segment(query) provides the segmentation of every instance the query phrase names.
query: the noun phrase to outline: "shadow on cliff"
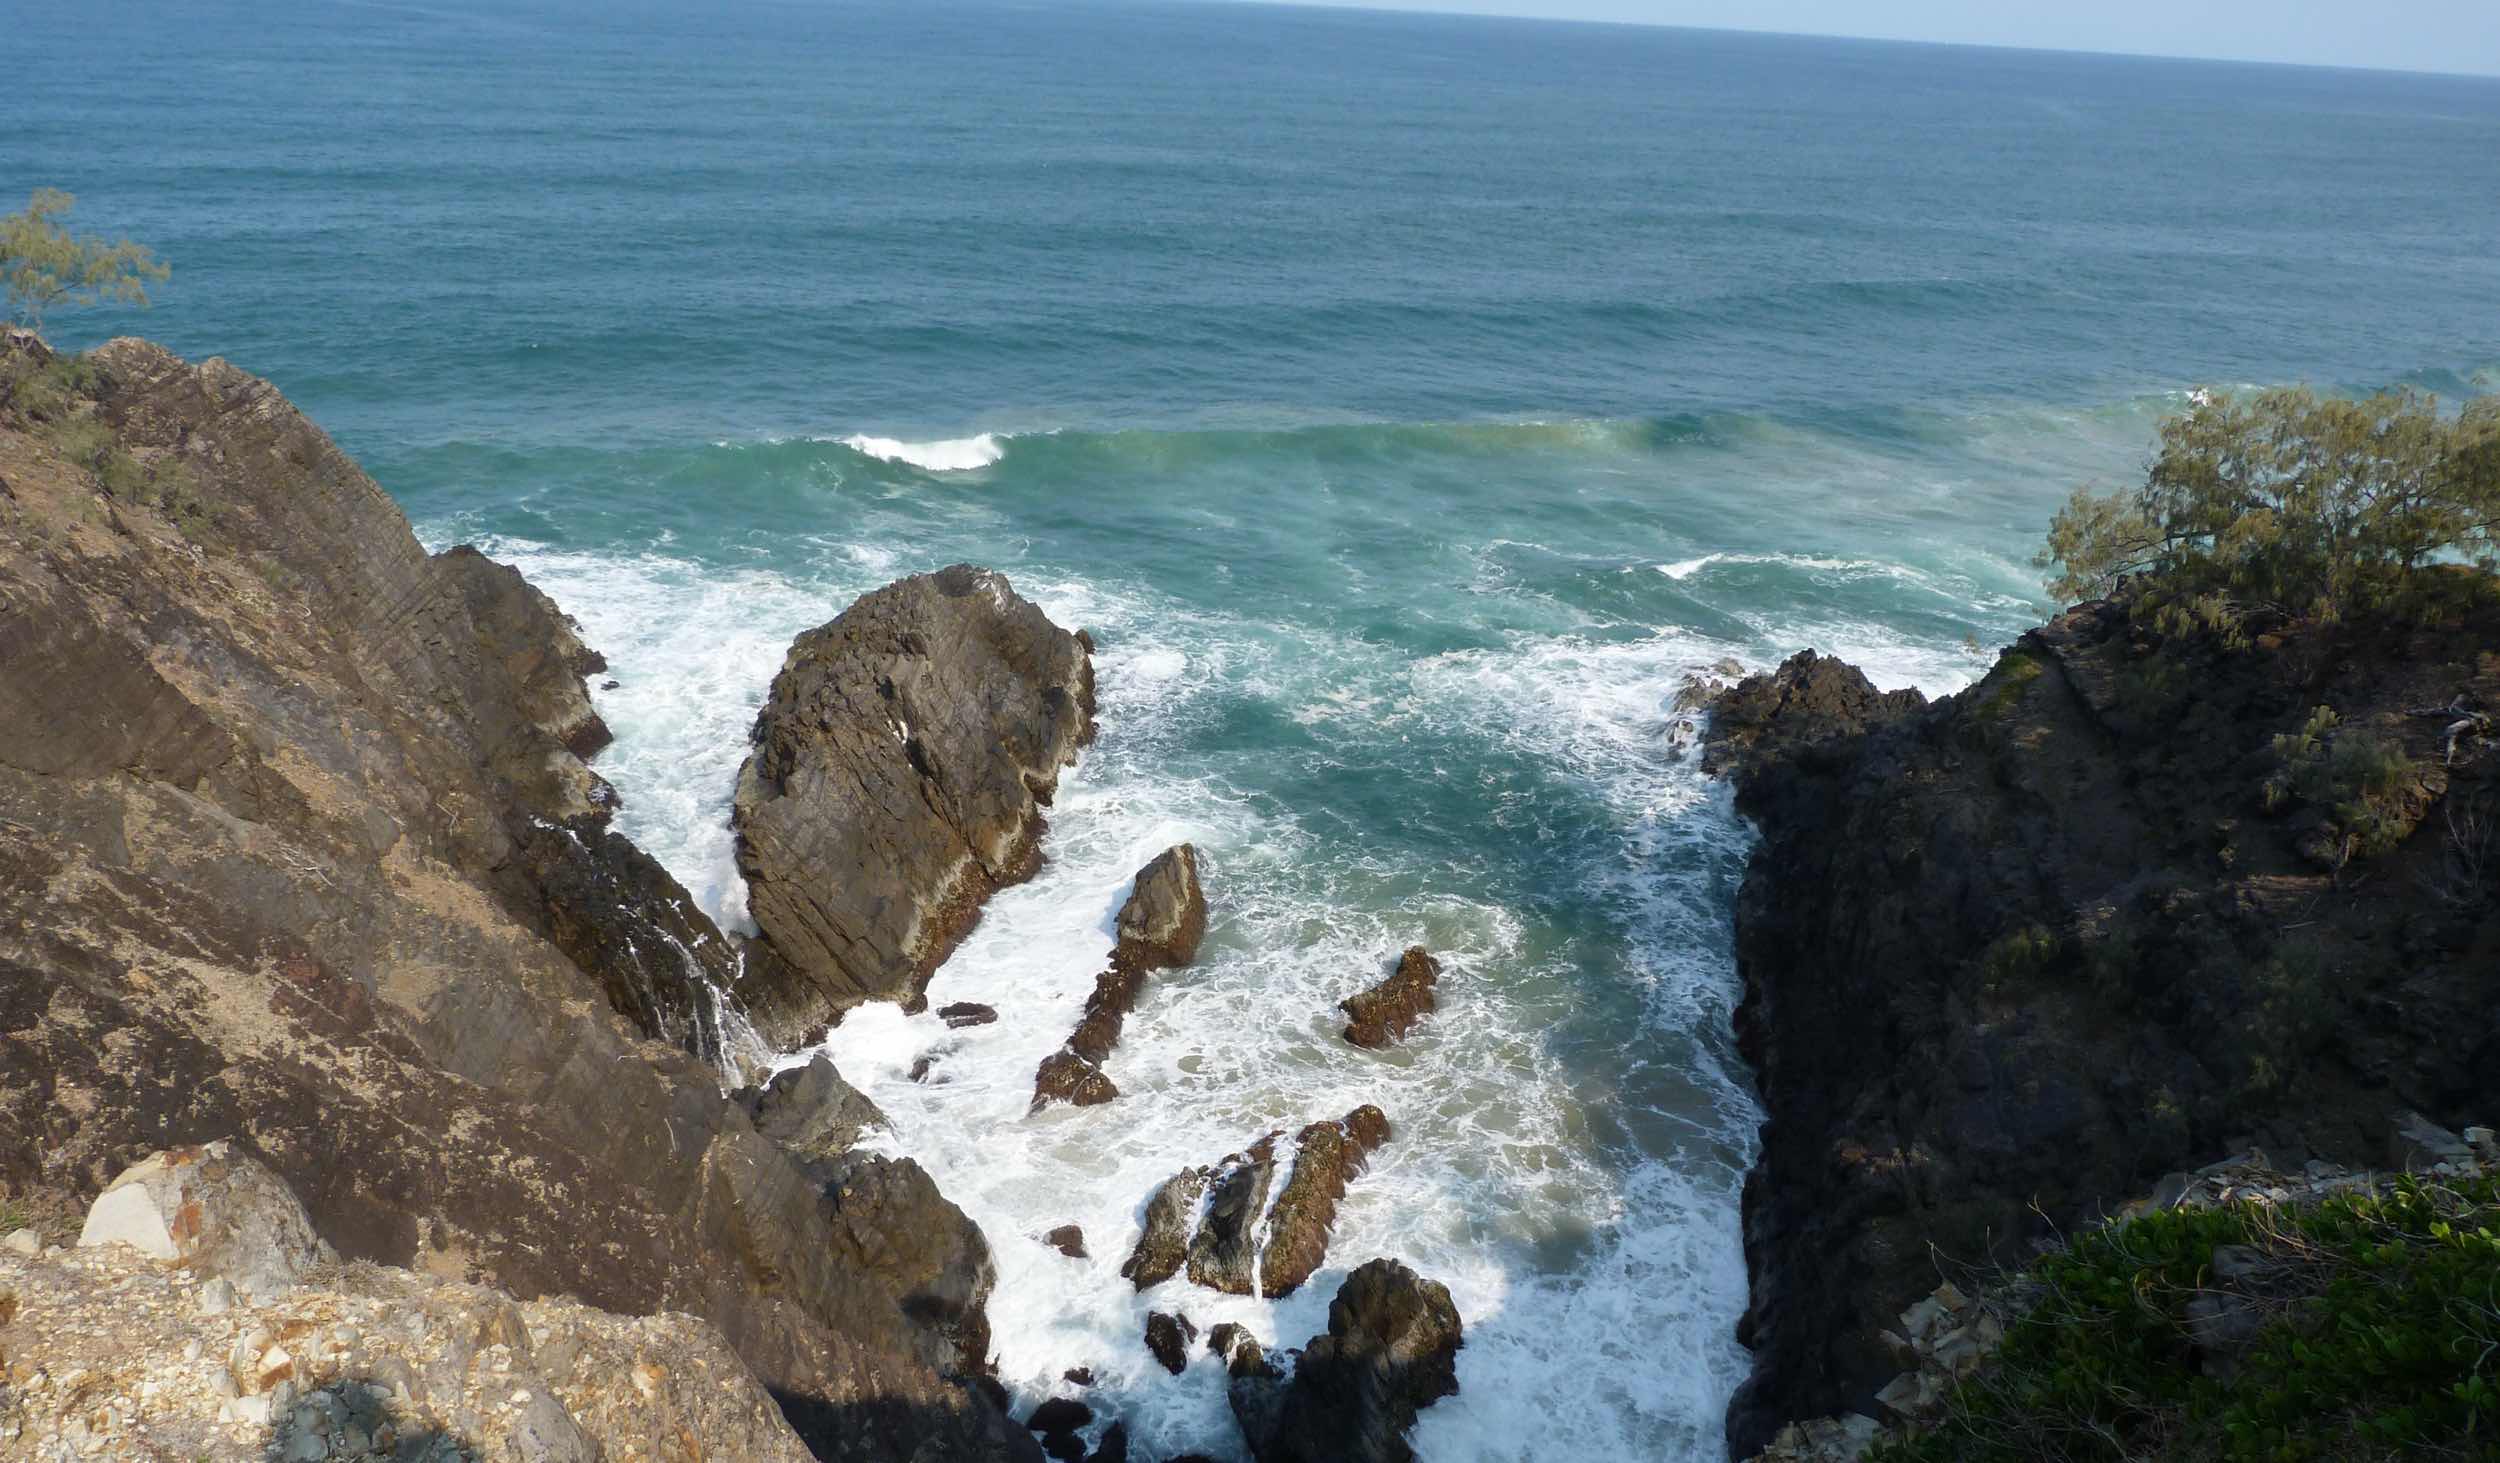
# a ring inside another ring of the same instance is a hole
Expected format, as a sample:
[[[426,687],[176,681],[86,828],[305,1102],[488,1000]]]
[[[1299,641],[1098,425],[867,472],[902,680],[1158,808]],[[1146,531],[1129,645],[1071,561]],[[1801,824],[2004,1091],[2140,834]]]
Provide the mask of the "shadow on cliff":
[[[387,1460],[391,1463],[464,1463],[483,1454],[477,1444],[457,1434],[402,1415],[392,1400],[390,1384],[376,1378],[341,1378],[304,1393],[271,1420],[264,1457],[292,1460]],[[565,1433],[545,1437],[532,1416],[523,1416],[511,1430],[511,1442],[525,1446],[525,1456],[552,1460],[591,1459],[596,1453],[558,1406],[556,1413]],[[579,1443],[568,1452],[565,1442]]]
[[[960,1419],[925,1405],[892,1398],[874,1398],[849,1402],[833,1402],[778,1388],[767,1388],[785,1418],[814,1457],[828,1461],[879,1458],[918,1458],[929,1439],[946,1437],[960,1429]],[[1003,1410],[1007,1446],[1003,1455],[1020,1463],[1046,1463],[1046,1456],[1034,1436]]]

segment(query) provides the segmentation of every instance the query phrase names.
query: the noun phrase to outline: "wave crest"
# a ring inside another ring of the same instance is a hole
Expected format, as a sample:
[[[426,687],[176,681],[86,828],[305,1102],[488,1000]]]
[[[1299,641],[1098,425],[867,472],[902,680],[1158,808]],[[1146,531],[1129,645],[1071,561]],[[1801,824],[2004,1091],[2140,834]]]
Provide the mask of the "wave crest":
[[[929,472],[967,471],[989,466],[1003,458],[1005,447],[999,434],[983,433],[972,437],[921,442],[857,434],[839,439],[839,444],[859,453],[885,461],[902,463]]]

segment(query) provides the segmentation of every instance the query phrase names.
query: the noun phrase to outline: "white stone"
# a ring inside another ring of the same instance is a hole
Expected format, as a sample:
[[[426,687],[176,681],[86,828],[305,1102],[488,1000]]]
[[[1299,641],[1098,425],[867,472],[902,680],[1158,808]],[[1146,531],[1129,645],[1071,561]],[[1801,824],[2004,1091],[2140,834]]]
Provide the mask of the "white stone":
[[[197,1297],[197,1305],[202,1314],[211,1316],[223,1314],[232,1308],[237,1298],[232,1283],[218,1276],[200,1287]]]
[[[40,1237],[32,1228],[21,1228],[0,1239],[0,1248],[27,1258],[37,1258],[43,1249]]]
[[[150,1192],[141,1184],[109,1188],[95,1202],[87,1215],[78,1243],[83,1248],[121,1242],[156,1260],[179,1259],[180,1252]]]

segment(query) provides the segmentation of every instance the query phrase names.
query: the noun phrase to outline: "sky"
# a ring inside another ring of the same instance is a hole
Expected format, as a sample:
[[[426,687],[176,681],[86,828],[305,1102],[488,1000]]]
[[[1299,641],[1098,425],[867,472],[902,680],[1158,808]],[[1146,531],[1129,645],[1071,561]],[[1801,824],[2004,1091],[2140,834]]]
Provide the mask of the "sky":
[[[1498,14],[2056,49],[2500,75],[2500,0],[1892,0],[1879,4],[1864,0],[1310,0],[1370,8]]]

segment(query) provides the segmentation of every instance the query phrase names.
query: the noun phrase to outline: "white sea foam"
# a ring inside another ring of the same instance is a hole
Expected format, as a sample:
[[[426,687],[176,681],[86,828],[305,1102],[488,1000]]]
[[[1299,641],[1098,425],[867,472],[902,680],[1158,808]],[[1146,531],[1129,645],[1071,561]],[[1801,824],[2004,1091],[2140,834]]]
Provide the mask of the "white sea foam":
[[[986,433],[964,438],[917,442],[869,435],[851,435],[839,439],[841,444],[863,454],[886,461],[906,464],[930,472],[954,472],[983,468],[998,462],[1005,454],[1004,439],[997,434]]]
[[[1183,1377],[1164,1375],[1139,1339],[1148,1309],[1182,1310],[1201,1327],[1237,1320],[1272,1347],[1316,1334],[1343,1274],[1374,1255],[1395,1256],[1449,1285],[1468,1327],[1459,1394],[1424,1414],[1417,1446],[1443,1463],[1715,1459],[1724,1405],[1747,1363],[1732,1334],[1746,1288],[1736,1204],[1757,1114],[1724,1049],[1733,990],[1724,913],[1748,838],[1720,791],[1665,753],[1672,695],[1686,677],[1730,655],[1761,666],[1805,642],[1863,659],[1879,681],[1945,690],[1985,668],[1965,651],[1864,625],[1745,619],[1755,638],[1516,631],[1504,644],[1411,660],[1365,637],[1226,616],[1147,590],[1026,570],[1017,583],[1059,621],[1096,632],[1104,736],[1061,784],[1038,878],[1004,892],[930,986],[931,1005],[979,1000],[1002,1019],[960,1031],[886,1004],[854,1010],[825,1046],[893,1121],[880,1146],[918,1158],[990,1238],[1000,1279],[989,1305],[999,1369],[1022,1411],[1089,1366],[1099,1415],[1124,1419],[1141,1454],[1240,1456],[1218,1365],[1202,1353]],[[954,546],[824,543],[804,571],[722,570],[664,554],[589,555],[509,539],[488,543],[578,616],[620,684],[596,696],[620,739],[600,764],[628,799],[619,823],[725,919],[745,914],[724,814],[749,724],[790,639],[904,566]],[[1327,1267],[1283,1302],[1220,1296],[1178,1278],[1141,1297],[1119,1275],[1146,1194],[1175,1170],[1369,1100],[1391,1114],[1396,1136],[1346,1198]],[[1550,849],[1577,904],[1566,920],[1426,852],[1361,846],[1334,808],[1286,805],[1202,750],[1249,706],[1304,730],[1327,757],[1401,757],[1479,800],[1477,815]],[[1153,980],[1106,1067],[1124,1095],[1109,1107],[1028,1114],[1034,1069],[1077,1020],[1134,869],[1182,839],[1201,847],[1216,914],[1198,965]],[[1442,1010],[1400,1049],[1358,1054],[1338,1039],[1334,1004],[1417,940],[1445,957]],[[1067,1260],[1037,1237],[1066,1222],[1083,1226],[1092,1256]],[[1592,1001],[1626,1018],[1591,1023]]]

